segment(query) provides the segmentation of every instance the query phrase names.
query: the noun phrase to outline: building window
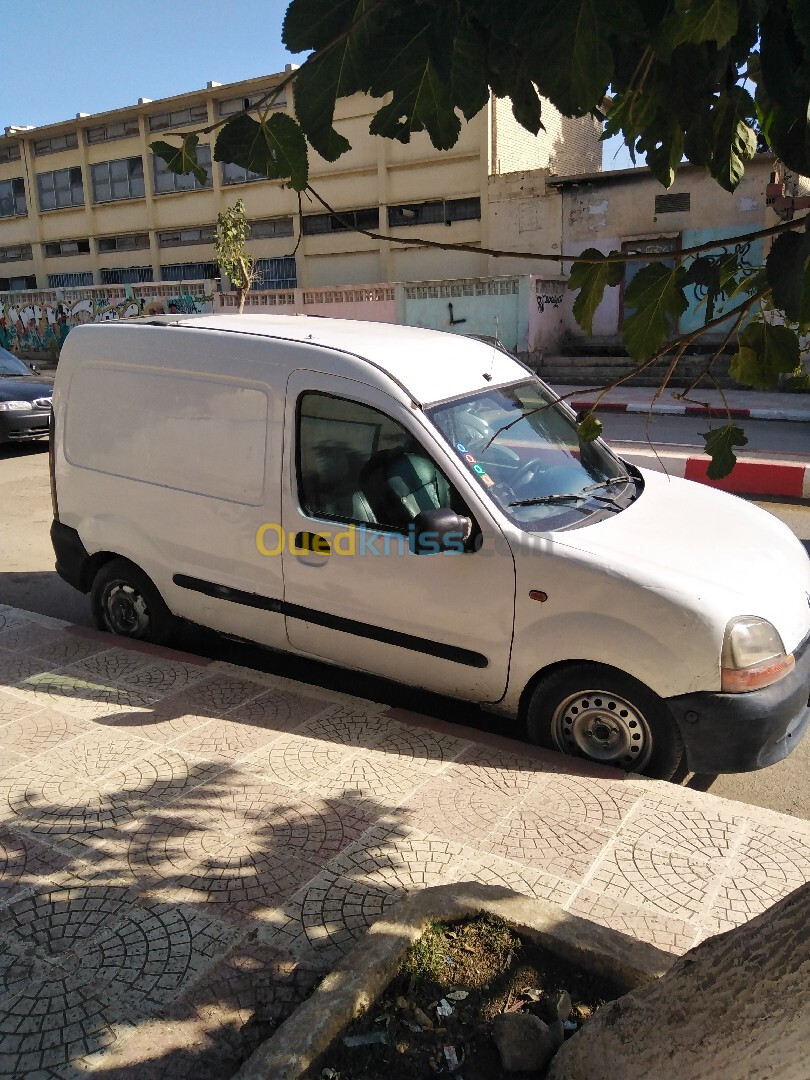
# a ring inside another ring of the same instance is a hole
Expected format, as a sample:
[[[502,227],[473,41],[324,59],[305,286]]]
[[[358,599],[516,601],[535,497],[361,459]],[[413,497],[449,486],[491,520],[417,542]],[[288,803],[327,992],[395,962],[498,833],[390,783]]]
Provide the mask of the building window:
[[[197,147],[197,162],[206,172],[206,182],[202,185],[193,173],[185,174],[174,173],[169,169],[167,163],[161,158],[155,155],[153,157],[154,185],[156,195],[173,192],[196,190],[210,188],[212,184],[211,171],[211,150],[209,145],[203,144]]]
[[[102,125],[86,128],[85,133],[86,141],[89,145],[138,136],[140,132],[138,120],[134,119],[122,123]]]
[[[100,269],[101,285],[117,285],[143,283],[151,283],[154,279],[152,266],[146,267],[110,268]]]
[[[40,207],[41,211],[84,205],[84,197],[82,175],[80,167],[72,168],[37,174]]]
[[[33,141],[34,154],[37,156],[71,149],[75,149],[78,145],[78,136],[76,132],[72,132],[67,134]]]
[[[97,238],[97,248],[99,253],[106,253],[118,251],[125,251],[143,249],[149,249],[150,245],[148,233],[140,233]]]
[[[142,157],[138,156],[129,158],[99,163],[91,166],[91,172],[94,203],[100,203],[144,197],[145,191]]]
[[[232,163],[223,163],[222,172],[222,183],[226,185],[250,182],[258,180],[264,180],[268,179],[266,175],[248,170]]]
[[[217,279],[220,275],[219,266],[215,261],[202,262],[161,265],[161,277],[162,281],[186,282]]]
[[[149,117],[149,131],[157,131],[190,124],[192,123],[207,122],[208,116],[207,106],[205,104],[184,109],[158,113]]]
[[[0,147],[0,164],[20,160],[21,156],[20,144],[15,142]]]
[[[73,288],[93,286],[93,277],[92,272],[74,272],[72,273],[48,274],[48,288]]]
[[[275,237],[285,237],[293,235],[293,222],[292,218],[277,218],[250,222],[249,239],[257,239]]]
[[[441,223],[449,225],[456,221],[481,219],[480,197],[451,200],[444,200],[393,206],[388,207],[388,224],[392,227]]]
[[[24,181],[22,177],[0,181],[0,217],[23,216],[27,214],[27,207]]]
[[[233,115],[243,111],[252,111],[259,100],[269,93],[272,88],[269,87],[250,95],[220,100],[218,104],[218,113],[220,117]],[[283,93],[282,96],[273,103],[273,108],[286,108],[286,97]]]
[[[29,260],[33,258],[31,245],[20,245],[16,246],[4,247],[0,248],[0,263],[5,262],[11,262]]]
[[[302,218],[302,232],[306,235],[322,234],[337,231],[345,231],[355,228],[374,230],[379,229],[379,209],[376,207],[367,209],[341,211],[338,216],[327,213],[323,214],[307,215]]]
[[[216,225],[158,232],[159,247],[170,247],[205,244],[212,244],[216,231]]]
[[[34,291],[37,287],[36,277],[33,275],[29,276],[25,276],[6,278],[0,277],[0,292]]]
[[[691,199],[689,191],[682,193],[669,193],[655,196],[655,214],[689,211]]]
[[[297,275],[295,258],[290,256],[279,258],[257,259],[254,264],[255,278],[252,286],[254,290],[261,291],[283,289],[291,289],[297,287]]]
[[[58,257],[89,253],[90,249],[89,240],[85,239],[45,243],[44,248],[44,253],[46,257]]]

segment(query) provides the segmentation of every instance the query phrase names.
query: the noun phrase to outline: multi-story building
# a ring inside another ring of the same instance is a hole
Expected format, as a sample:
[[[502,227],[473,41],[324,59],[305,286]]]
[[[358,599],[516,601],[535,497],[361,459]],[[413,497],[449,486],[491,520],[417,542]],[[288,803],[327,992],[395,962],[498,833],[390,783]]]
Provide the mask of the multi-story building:
[[[206,128],[254,103],[285,76],[280,74],[227,85],[209,83],[206,89],[159,101],[140,99],[136,105],[40,127],[7,127],[0,141],[0,292],[210,279],[218,276],[212,242],[217,214],[242,197],[252,226],[250,249],[258,263],[258,288],[268,289],[486,275],[487,258],[474,252],[446,252],[417,244],[394,244],[351,231],[308,194],[301,197],[282,183],[212,159],[216,131],[201,134],[197,157],[209,174],[206,182],[173,173],[148,149],[151,142],[177,133]],[[569,120],[544,103],[544,131],[534,138],[514,121],[509,102],[495,99],[465,126],[454,149],[438,154],[422,132],[405,145],[369,135],[369,122],[378,104],[362,94],[339,101],[335,125],[352,143],[352,150],[332,164],[310,152],[311,185],[340,216],[361,226],[405,239],[416,225],[420,237],[464,243],[475,247],[488,244],[488,178],[499,173],[543,169],[558,174],[591,171],[600,167],[599,127],[592,119]],[[292,84],[273,107],[293,110]]]

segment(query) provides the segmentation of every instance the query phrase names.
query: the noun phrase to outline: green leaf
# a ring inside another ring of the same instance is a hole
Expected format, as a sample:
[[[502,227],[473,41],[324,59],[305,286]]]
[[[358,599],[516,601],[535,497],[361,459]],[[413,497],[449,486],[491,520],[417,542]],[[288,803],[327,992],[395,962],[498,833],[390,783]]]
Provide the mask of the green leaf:
[[[711,460],[706,472],[709,479],[718,480],[723,478],[731,473],[737,460],[733,447],[742,447],[747,444],[748,440],[743,430],[732,423],[728,423],[723,427],[701,434],[705,441],[705,450]]]
[[[320,0],[291,0],[283,21],[282,32],[282,41],[290,52],[297,53],[321,48],[333,41],[341,34],[347,32],[355,20],[358,0],[329,0],[328,4]]]
[[[534,80],[540,88],[565,115],[585,115],[601,102],[613,75],[614,65],[613,53],[609,43],[609,31],[613,29],[606,17],[606,6],[597,0],[551,0],[537,7],[530,46],[535,54],[532,71]],[[518,44],[518,57],[521,50]]]
[[[676,117],[670,117],[666,124],[658,124],[638,140],[636,148],[637,152],[646,154],[647,162],[654,175],[665,188],[669,188],[673,184],[683,153],[684,139],[680,124]]]
[[[799,324],[802,330],[810,329],[810,234],[806,230],[798,233],[786,233],[777,237],[766,260],[766,269],[774,304],[785,313],[788,320]]]
[[[199,140],[198,135],[190,134],[184,137],[182,145],[177,147],[160,140],[150,143],[150,148],[155,155],[165,161],[171,172],[184,175],[193,174],[198,181],[203,185],[208,182],[208,175],[206,170],[197,163],[196,151]]]
[[[625,314],[622,336],[629,355],[637,362],[641,362],[657,352],[676,327],[678,318],[686,309],[688,305],[683,286],[684,270],[680,267],[670,268],[660,262],[653,262],[640,269],[625,290],[624,300],[625,310],[633,308],[632,314]]]
[[[460,28],[455,38],[451,66],[451,76],[454,101],[461,110],[465,118],[469,120],[488,104],[489,90],[486,77],[486,42],[472,25],[466,24]]]
[[[738,0],[675,0],[674,12],[665,23],[672,26],[669,36],[669,42],[673,49],[682,43],[698,43],[706,41],[714,41],[721,48],[736,34],[738,25]]]
[[[745,163],[753,157],[756,151],[757,140],[756,133],[748,121],[756,115],[756,107],[748,92],[740,87],[734,86],[722,96],[713,99],[709,109],[698,113],[687,130],[684,145],[685,154],[691,162],[705,166],[720,185],[729,191],[733,191],[744,175]]]
[[[738,383],[758,389],[768,389],[778,385],[780,376],[795,371],[800,362],[800,346],[796,332],[785,326],[772,324],[759,319],[745,327],[739,336],[739,349],[730,362],[730,374]]]
[[[578,323],[589,336],[593,333],[593,319],[596,311],[603,298],[605,288],[618,286],[624,277],[624,263],[609,263],[603,253],[594,248],[588,248],[582,252],[580,257],[593,258],[601,261],[594,263],[573,262],[567,288],[571,290],[580,289],[573,305],[573,313]]]
[[[215,160],[229,162],[273,179],[286,179],[295,190],[304,190],[308,181],[308,164],[306,144],[302,131],[296,121],[286,113],[277,112],[258,121],[246,114],[238,114],[222,128],[216,142],[214,154]]]
[[[445,150],[455,145],[462,126],[453,106],[448,83],[432,60],[426,30],[420,30],[398,53],[391,57],[389,79],[393,100],[378,110],[370,125],[370,134],[381,135],[407,143],[413,131],[427,130],[433,145],[437,150]],[[371,85],[371,93],[379,93],[384,88],[382,83]]]
[[[602,422],[589,411],[583,415],[578,416],[577,431],[577,435],[581,441],[587,443],[592,442],[602,434],[603,428]]]

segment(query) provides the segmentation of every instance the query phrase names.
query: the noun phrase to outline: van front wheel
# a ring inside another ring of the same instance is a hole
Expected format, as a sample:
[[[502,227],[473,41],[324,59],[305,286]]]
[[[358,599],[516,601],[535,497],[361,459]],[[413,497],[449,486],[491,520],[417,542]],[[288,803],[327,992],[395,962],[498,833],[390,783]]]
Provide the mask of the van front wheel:
[[[95,576],[91,591],[91,605],[96,628],[121,636],[161,645],[170,639],[174,625],[174,619],[151,580],[135,565],[124,559],[115,559],[102,567]]]
[[[530,740],[562,753],[661,779],[672,779],[683,757],[683,743],[676,722],[661,699],[641,683],[607,666],[595,664],[577,664],[554,672],[539,682],[532,693],[527,714],[527,726]]]

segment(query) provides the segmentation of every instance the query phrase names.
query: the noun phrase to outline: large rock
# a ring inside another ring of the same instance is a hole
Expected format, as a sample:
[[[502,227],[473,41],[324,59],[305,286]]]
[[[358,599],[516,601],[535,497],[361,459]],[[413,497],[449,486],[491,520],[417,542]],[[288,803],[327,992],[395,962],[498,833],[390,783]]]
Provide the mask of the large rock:
[[[547,1025],[537,1017],[528,1013],[506,1013],[498,1016],[493,1023],[492,1034],[500,1055],[502,1067],[507,1072],[535,1072],[545,1067],[555,1051],[556,1044]]]
[[[808,883],[749,923],[703,942],[685,955],[660,978],[598,1009],[592,1020],[560,1049],[551,1064],[547,1080],[671,1080],[808,1080],[810,1076],[810,887]]]

